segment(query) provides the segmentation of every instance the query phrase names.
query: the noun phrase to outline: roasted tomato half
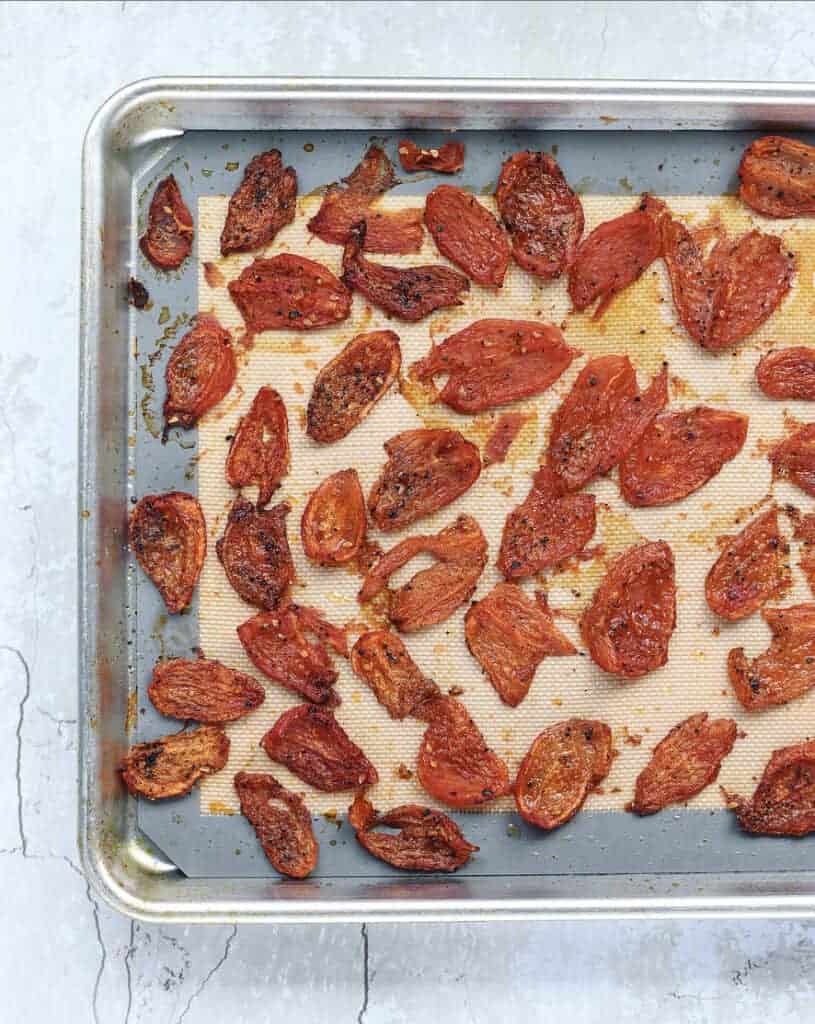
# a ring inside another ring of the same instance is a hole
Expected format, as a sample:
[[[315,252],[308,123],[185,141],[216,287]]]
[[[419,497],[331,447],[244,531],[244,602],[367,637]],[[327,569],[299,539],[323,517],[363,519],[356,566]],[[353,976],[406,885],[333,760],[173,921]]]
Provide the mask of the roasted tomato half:
[[[504,795],[510,790],[507,765],[490,749],[462,703],[450,697],[443,697],[427,705],[429,720],[419,751],[417,765],[418,779],[425,790],[436,799],[453,807],[463,808],[476,806]]]
[[[189,793],[197,781],[205,775],[221,770],[226,764],[230,746],[229,739],[219,725],[203,725],[191,731],[178,733],[132,747],[121,763],[122,777],[130,793],[154,800],[176,797]]]
[[[621,495],[630,505],[644,507],[668,504],[681,499],[696,491],[720,471],[724,464],[734,458],[743,446],[747,436],[748,416],[698,405],[691,410],[665,411],[656,416],[620,464],[619,479]]]
[[[751,799],[724,792],[729,808],[735,811],[739,825],[744,831],[768,835],[801,836],[815,831],[815,741],[810,740],[774,751]]]
[[[728,537],[719,557],[710,570],[706,578],[705,593],[708,605],[715,613],[728,620],[738,620],[749,616],[769,600],[780,597],[789,589],[792,581],[788,562],[789,546],[779,531],[777,509],[771,508],[750,522],[736,536]]]
[[[468,490],[478,479],[481,469],[479,449],[456,430],[442,429],[417,429],[403,432],[388,440],[384,446],[389,459],[369,495],[368,508],[376,526],[385,531],[400,529],[447,506]]]
[[[668,657],[668,645],[676,622],[676,591],[673,554],[668,544],[661,541],[633,546],[615,559],[581,619],[581,633],[592,658],[604,671],[629,678],[642,676],[666,664]]]
[[[368,223],[363,248],[369,252],[388,254],[403,254],[420,252],[423,239],[422,216],[421,207],[396,211],[380,211],[373,206],[384,193],[399,183],[390,160],[380,147],[371,145],[360,163],[341,185],[330,185],[317,214],[308,222],[308,230],[326,242],[344,245],[348,242],[352,226],[361,221]]]
[[[352,226],[343,253],[343,270],[342,281],[346,287],[359,292],[375,305],[405,321],[418,321],[437,309],[461,305],[461,293],[469,291],[469,279],[443,265],[424,265],[413,267],[394,267],[371,262],[362,256],[367,234],[367,222],[363,220]]]
[[[311,495],[304,510],[301,522],[301,537],[304,550],[309,560],[324,565],[339,565],[347,563],[357,556],[365,540],[366,530],[366,512],[364,499],[356,469],[345,469],[337,472],[324,480]]]
[[[527,420],[529,416],[522,413],[509,412],[501,414],[498,418],[485,444],[483,454],[483,463],[485,467],[497,463],[505,462],[509,451]]]
[[[296,213],[297,177],[293,167],[283,167],[280,151],[273,149],[255,156],[247,165],[242,182],[231,198],[220,242],[221,253],[225,256],[231,253],[252,251],[260,248],[273,240],[281,228],[293,221]]]
[[[638,441],[668,400],[667,367],[663,367],[646,391],[640,393],[634,368],[627,356],[608,355],[591,359],[580,373],[570,391],[553,416],[547,458],[548,465],[560,479],[565,491],[579,490],[597,476],[607,474]]]
[[[757,383],[764,394],[773,399],[788,399],[815,400],[815,348],[803,346],[793,346],[783,349],[771,351],[762,357],[756,369]]]
[[[142,498],[132,510],[129,521],[129,545],[140,565],[159,591],[170,614],[181,611],[189,605],[205,559],[207,550],[206,523],[199,503],[193,496],[182,492],[171,492],[160,495],[148,495]]]
[[[232,587],[243,600],[260,608],[271,610],[277,607],[286,594],[295,574],[286,532],[286,517],[291,509],[288,504],[282,503],[267,510],[261,510],[239,495],[232,504],[224,533],[216,545],[217,554]]]
[[[231,389],[237,375],[237,366],[230,335],[213,316],[199,315],[192,330],[183,337],[171,355],[166,368],[166,396],[164,404],[165,435],[170,428],[177,426],[191,428],[202,415],[220,402]]]
[[[559,329],[555,326],[539,322],[491,319],[477,321],[434,346],[428,356],[413,365],[411,372],[418,380],[426,381],[443,374],[449,377],[439,395],[440,400],[457,412],[472,413],[502,405],[543,392],[562,375],[579,352],[567,346]]]
[[[795,272],[795,260],[792,254],[785,251],[780,238],[753,230],[734,241],[722,234],[709,255],[704,255],[700,236],[694,237],[682,223],[665,216],[662,221],[663,254],[669,274],[677,316],[692,338],[705,349],[718,350],[732,346],[750,335],[768,319],[790,289]]]
[[[570,270],[568,291],[575,309],[583,311],[599,299],[593,315],[596,320],[601,316],[615,296],[639,278],[642,274],[662,252],[660,221],[666,207],[661,201],[646,195],[642,199],[637,209],[600,225],[581,243]]]
[[[332,710],[312,704],[306,704],[287,710],[261,740],[261,745],[271,760],[283,765],[304,781],[322,791],[333,792],[373,785],[379,780],[376,770],[359,747],[354,744],[337,721]]]
[[[811,591],[815,596],[815,513],[811,513],[802,516],[795,529],[794,538],[802,542],[801,558],[799,564],[807,580]]]
[[[743,647],[731,650],[728,657],[728,675],[736,696],[746,710],[753,711],[784,704],[803,695],[815,686],[815,604],[802,604],[786,608],[767,608],[761,612],[773,634],[769,649],[751,661],[746,658]]]
[[[315,609],[289,604],[277,611],[260,613],[237,627],[239,639],[250,659],[263,674],[316,704],[338,705],[341,701],[332,687],[338,675],[328,654],[326,644],[343,656],[348,657],[346,632],[327,622]],[[309,641],[305,633],[310,633],[316,637],[316,641]]]
[[[397,376],[401,366],[401,353],[398,335],[391,331],[376,331],[356,336],[327,364],[319,372],[315,380],[307,411],[307,434],[319,443],[332,443],[344,437],[368,415],[376,403],[384,396]]]
[[[178,658],[158,662],[154,668],[152,679],[148,689],[148,696],[160,714],[180,719],[212,724],[236,721],[260,706],[265,698],[265,689],[248,675],[229,668],[215,660],[204,659],[192,660]]]
[[[349,821],[361,846],[373,856],[397,868],[414,871],[452,872],[466,864],[473,852],[480,848],[467,842],[457,825],[446,815],[438,811],[418,805],[402,805],[382,814],[377,813],[371,804],[362,794],[358,794],[348,813]],[[374,831],[380,827],[392,830],[399,829],[398,833]]]
[[[472,195],[455,186],[440,185],[427,195],[424,216],[425,223],[440,253],[460,268],[476,283],[497,288],[501,288],[510,260],[510,247],[506,233],[490,212]]]
[[[546,656],[575,655],[577,650],[556,626],[544,594],[538,593],[534,602],[516,586],[502,582],[495,586],[486,597],[472,605],[465,615],[465,638],[469,651],[478,661],[504,703],[516,707],[527,694],[538,666]]]
[[[517,152],[503,164],[495,195],[501,216],[511,238],[513,257],[518,264],[531,273],[544,279],[555,278],[572,266],[583,231],[584,217],[580,200],[569,186],[559,166],[549,154],[538,152]]]
[[[788,479],[808,494],[815,497],[815,422],[801,427],[788,437],[771,448],[768,457],[771,463],[774,479]]]
[[[250,335],[273,329],[303,331],[328,326],[344,321],[350,314],[352,300],[351,293],[333,273],[320,263],[289,253],[283,253],[268,259],[257,258],[243,270],[238,278],[229,282],[228,287],[231,297],[241,314]]]
[[[470,598],[486,563],[487,543],[477,522],[469,516],[460,516],[455,522],[435,535],[423,535],[407,538],[382,556],[365,577],[358,599],[364,603],[371,600],[386,587],[389,577],[421,552],[432,555],[439,563],[417,573],[400,588],[389,592],[388,617],[401,632],[409,633],[445,620],[462,604]]]
[[[440,690],[434,681],[422,673],[397,635],[387,630],[379,630],[361,634],[351,652],[351,664],[355,674],[366,682],[391,718],[399,720],[418,711],[417,717],[425,717],[419,709],[428,701],[441,696]]]
[[[310,812],[301,797],[280,785],[271,774],[239,772],[233,780],[239,797],[242,813],[253,826],[266,856],[277,871],[292,878],[303,879],[317,866],[319,847],[313,833]]]
[[[167,270],[178,268],[192,251],[194,232],[193,219],[173,175],[169,175],[158,184],[149,208],[147,230],[140,240],[140,248],[145,257],[157,268]]]
[[[264,508],[288,471],[289,465],[288,417],[283,399],[275,389],[265,386],[260,388],[247,414],[241,418],[232,440],[226,462],[226,478],[230,486],[240,488],[254,484],[258,486],[257,508]]]
[[[769,217],[785,218],[815,214],[815,147],[796,140],[778,136],[763,136],[749,145],[742,156],[738,170],[740,181],[739,196],[746,204]]]
[[[527,498],[509,514],[504,526],[497,566],[507,579],[519,579],[536,574],[581,551],[594,534],[596,526],[595,496],[591,494],[567,494],[559,477],[548,466],[539,468],[533,479],[533,485]]]
[[[422,170],[431,170],[437,173],[454,174],[463,168],[465,155],[465,147],[463,143],[449,142],[437,148],[421,148],[415,143],[408,139],[401,139],[398,148],[399,159],[403,169],[410,173]]]

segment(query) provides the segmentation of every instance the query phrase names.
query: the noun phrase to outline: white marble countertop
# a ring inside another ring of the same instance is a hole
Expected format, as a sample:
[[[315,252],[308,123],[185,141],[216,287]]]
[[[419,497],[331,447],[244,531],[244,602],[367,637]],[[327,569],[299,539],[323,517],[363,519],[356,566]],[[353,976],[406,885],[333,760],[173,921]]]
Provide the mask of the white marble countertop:
[[[0,346],[0,779],[0,868],[0,987],[5,1021],[24,1022],[238,1022],[260,1020],[394,1022],[529,1019],[564,1013],[571,1024],[608,1020],[795,1022],[812,1020],[814,924],[790,922],[634,922],[431,926],[221,927],[157,927],[134,924],[95,902],[78,868],[75,841],[76,739],[75,586],[76,409],[80,146],[89,119],[100,102],[126,81],[158,74],[323,74],[744,79],[803,82],[815,78],[815,19],[808,3],[115,3],[3,3],[0,7],[0,126],[9,151],[0,166],[4,237],[2,264],[6,313]]]

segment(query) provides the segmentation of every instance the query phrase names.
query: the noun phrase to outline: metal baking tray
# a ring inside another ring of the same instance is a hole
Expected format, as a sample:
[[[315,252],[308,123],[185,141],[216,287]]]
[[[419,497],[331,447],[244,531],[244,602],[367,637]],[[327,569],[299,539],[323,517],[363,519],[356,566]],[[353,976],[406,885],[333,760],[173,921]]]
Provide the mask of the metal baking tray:
[[[788,85],[329,79],[153,79],[124,87],[97,112],[85,140],[83,169],[79,491],[80,844],[85,872],[99,894],[121,911],[143,919],[205,922],[537,918],[657,915],[812,915],[815,911],[815,875],[806,869],[805,845],[795,840],[751,840],[749,850],[734,841],[724,812],[694,811],[639,820],[620,813],[584,812],[545,844],[506,814],[467,816],[467,836],[483,848],[477,864],[453,877],[416,877],[396,872],[362,854],[347,834],[334,843],[335,825],[317,818],[322,860],[317,875],[303,882],[280,879],[265,862],[247,823],[241,818],[199,815],[196,793],[170,805],[140,805],[127,795],[116,774],[117,762],[135,735],[154,736],[168,729],[143,696],[155,657],[190,649],[197,641],[196,610],[165,623],[153,587],[137,586],[124,539],[133,494],[196,485],[196,440],[162,446],[149,428],[151,408],[159,409],[164,360],[198,306],[195,260],[176,274],[152,276],[148,283],[155,310],[173,310],[150,335],[125,301],[125,284],[136,266],[140,219],[157,175],[183,166],[185,198],[232,193],[237,179],[229,167],[270,146],[296,146],[301,193],[345,174],[372,134],[389,139],[404,131],[421,141],[422,133],[455,128],[466,145],[472,185],[495,178],[497,151],[569,145],[570,176],[585,177],[590,191],[722,194],[733,190],[737,156],[756,130],[815,131],[815,90]],[[424,193],[436,183],[417,177],[402,191]],[[509,820],[517,841],[507,842]]]

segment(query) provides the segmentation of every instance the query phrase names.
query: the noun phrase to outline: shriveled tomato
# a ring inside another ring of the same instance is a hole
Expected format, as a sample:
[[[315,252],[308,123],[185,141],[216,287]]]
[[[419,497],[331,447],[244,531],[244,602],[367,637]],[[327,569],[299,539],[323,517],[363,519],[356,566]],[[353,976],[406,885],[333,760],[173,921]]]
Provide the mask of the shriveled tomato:
[[[461,170],[464,164],[465,152],[464,143],[448,142],[437,148],[421,148],[415,143],[408,139],[401,139],[397,148],[402,168],[408,172],[414,172],[422,170],[430,170],[440,173],[452,174]]]
[[[662,221],[663,254],[669,274],[677,316],[692,338],[704,348],[718,350],[732,346],[750,335],[769,318],[789,290],[795,273],[795,260],[793,254],[785,252],[780,238],[753,230],[734,241],[721,234],[711,253],[705,257],[699,236],[694,237],[682,223],[665,216]]]
[[[763,609],[762,614],[772,633],[770,648],[749,662],[742,647],[731,650],[728,657],[728,675],[736,696],[746,710],[753,711],[784,704],[803,695],[815,686],[815,604],[801,604],[792,607]]]
[[[637,280],[653,261],[661,255],[662,247],[660,223],[665,207],[661,201],[646,195],[642,199],[637,209],[598,226],[580,245],[570,270],[568,290],[575,309],[583,311],[599,299],[593,315],[594,319],[601,317],[615,295]]]
[[[242,813],[253,826],[266,856],[277,871],[292,878],[301,879],[307,877],[318,863],[319,847],[313,833],[310,814],[301,797],[280,785],[271,774],[239,772],[234,776],[234,784],[239,797]]]
[[[815,740],[809,740],[790,746],[775,750],[765,768],[761,779],[752,797],[748,799],[723,791],[729,808],[735,812],[740,826],[744,831],[768,835],[801,836],[815,831]]]
[[[756,369],[756,377],[758,385],[764,394],[773,399],[792,399],[815,400],[815,348],[803,346],[794,346],[783,349],[771,351],[762,357]]]
[[[343,267],[342,282],[348,288],[359,292],[374,304],[404,321],[418,321],[436,309],[461,305],[461,293],[469,291],[469,279],[443,265],[422,265],[414,267],[394,267],[371,262],[362,256],[367,234],[367,222],[363,220],[353,225],[343,252]]]
[[[465,615],[465,638],[469,651],[478,661],[504,703],[516,707],[527,694],[538,666],[546,656],[573,655],[578,652],[567,637],[557,629],[543,593],[537,593],[535,602],[516,586],[500,582],[481,600],[472,605]]]
[[[777,136],[763,136],[749,145],[742,156],[738,170],[740,182],[739,196],[748,206],[770,217],[785,218],[815,214],[815,147],[794,139]]]
[[[189,605],[205,559],[207,547],[205,518],[197,499],[183,492],[169,492],[164,494],[144,496],[132,510],[129,521],[129,545],[140,565],[159,591],[170,614],[181,611]]]
[[[440,185],[427,195],[424,216],[425,223],[440,253],[463,270],[476,283],[498,288],[502,286],[510,260],[510,247],[506,233],[490,212],[471,194],[451,185]]]
[[[440,690],[434,681],[422,673],[397,635],[387,630],[378,630],[361,634],[351,652],[351,664],[355,673],[366,682],[392,719],[400,720],[413,713],[428,701],[441,696]]]
[[[142,310],[147,308],[150,302],[149,292],[142,282],[131,276],[128,282],[127,293],[129,302],[135,309]]]
[[[289,253],[283,253],[268,259],[257,258],[243,270],[238,278],[229,282],[228,287],[232,299],[239,310],[250,334],[276,329],[302,331],[328,326],[344,321],[350,314],[352,299],[351,293],[333,273],[320,263]]]
[[[296,214],[297,176],[293,167],[283,167],[280,151],[272,149],[254,157],[247,166],[241,184],[231,198],[220,240],[221,255],[256,250],[272,241],[282,227],[292,222]]]
[[[688,410],[668,410],[656,416],[620,464],[619,479],[621,495],[630,505],[644,507],[668,504],[682,499],[700,488],[719,472],[725,463],[733,459],[743,447],[747,434],[748,416],[703,406]]]
[[[236,721],[260,706],[265,698],[265,689],[251,677],[228,667],[215,660],[202,658],[194,660],[176,658],[156,663],[148,690],[149,699],[162,715],[211,724]]]
[[[307,434],[320,443],[332,443],[344,437],[368,415],[374,406],[386,393],[397,376],[401,366],[401,352],[398,335],[391,331],[376,331],[356,336],[327,364],[320,370],[315,380],[307,411]]]
[[[518,579],[536,574],[581,551],[594,534],[596,527],[595,496],[591,494],[567,494],[559,477],[547,466],[543,466],[535,474],[532,487],[526,499],[509,514],[504,526],[497,566],[507,579]]]
[[[543,279],[556,278],[573,264],[584,226],[583,210],[578,196],[572,191],[554,158],[543,152],[517,152],[503,164],[495,194],[502,219],[510,234],[514,259],[522,268]]]
[[[467,842],[457,825],[446,815],[438,811],[415,804],[399,806],[383,814],[377,813],[370,802],[360,792],[349,809],[348,818],[360,845],[373,856],[397,868],[414,871],[452,872],[466,864],[473,852],[480,848]],[[399,830],[398,834],[374,831],[380,827]]]
[[[480,475],[481,463],[478,448],[457,431],[442,429],[417,429],[403,432],[389,439],[384,446],[389,459],[369,493],[368,506],[373,521],[381,530],[388,531],[402,528],[445,507],[462,495],[474,484]]]
[[[571,390],[553,416],[547,458],[548,465],[560,479],[565,491],[579,490],[597,476],[607,474],[640,439],[656,415],[668,403],[667,366],[663,367],[646,391],[640,393],[634,368],[627,356],[608,355],[591,359],[580,373]]]
[[[443,697],[427,705],[429,720],[418,754],[417,771],[419,782],[431,796],[451,806],[460,808],[476,806],[507,794],[510,788],[507,766],[487,745],[482,735],[462,703],[450,697]]]
[[[190,792],[196,782],[205,775],[221,770],[227,763],[230,741],[219,725],[203,725],[191,731],[178,733],[132,747],[121,763],[122,778],[130,793],[155,800],[182,796]]]
[[[425,381],[442,374],[448,375],[448,379],[439,396],[442,402],[458,412],[472,413],[498,406],[545,391],[569,366],[579,352],[567,346],[559,329],[553,325],[532,321],[488,319],[477,321],[434,346],[428,356],[414,364],[411,372],[417,379]]]
[[[707,603],[715,613],[728,620],[738,620],[749,616],[770,599],[780,597],[788,590],[792,582],[788,563],[789,547],[779,531],[777,509],[771,508],[750,522],[736,535],[728,538],[719,557],[707,575],[705,589]]]
[[[655,747],[650,761],[636,779],[634,800],[625,809],[640,815],[649,815],[657,812],[670,804],[683,803],[699,793],[718,778],[722,760],[730,753],[737,737],[737,723],[731,719],[710,720],[707,711],[691,716],[673,728]]]
[[[173,175],[169,175],[158,184],[149,207],[147,229],[140,241],[140,248],[145,257],[157,268],[168,270],[178,268],[192,251],[194,232],[193,219]]]
[[[165,436],[169,429],[177,426],[191,428],[203,414],[215,406],[231,389],[237,375],[237,367],[230,334],[211,315],[199,315],[192,330],[183,337],[171,355],[166,368],[166,396],[164,404]]]
[[[340,699],[332,687],[338,676],[326,649],[326,644],[347,658],[347,639],[344,631],[325,621],[321,614],[313,609],[290,603],[277,611],[258,614],[237,627],[238,636],[249,658],[263,674],[317,704],[339,705]],[[306,636],[307,631],[317,638],[316,642],[309,641]]]
[[[487,543],[477,522],[469,516],[459,516],[455,522],[435,535],[423,535],[407,538],[382,556],[365,577],[358,599],[364,603],[371,600],[385,587],[390,576],[420,553],[428,553],[438,560],[438,564],[417,573],[401,588],[389,592],[388,617],[401,632],[409,633],[445,620],[471,596],[486,563]]]
[[[810,513],[801,517],[794,532],[794,538],[802,542],[802,550],[799,564],[807,580],[811,591],[815,594],[815,513]]]
[[[788,437],[771,448],[768,457],[771,463],[774,479],[788,479],[808,494],[815,496],[815,422],[801,427]]]
[[[344,187],[332,184],[326,193],[319,211],[308,223],[308,230],[326,242],[345,245],[348,241],[351,227],[361,221],[366,221],[367,229],[364,241],[364,251],[379,253],[403,254],[420,252],[423,239],[422,216],[421,207],[396,211],[380,211],[373,206],[382,195],[398,183],[390,160],[380,147],[373,145],[368,150],[360,163],[349,176],[343,179]]]
[[[301,524],[301,537],[305,554],[315,563],[327,565],[338,565],[346,563],[356,557],[365,539],[366,529],[366,516],[364,499],[356,470],[346,469],[333,474],[324,480],[311,495],[303,513]]]
[[[666,664],[668,657],[668,645],[676,623],[676,591],[673,554],[668,543],[660,541],[641,544],[628,549],[614,560],[581,619],[581,633],[592,658],[604,671],[630,678],[639,677]]]
[[[283,765],[308,784],[326,792],[336,792],[361,786],[374,785],[378,780],[377,771],[358,746],[352,742],[330,709],[312,704],[306,704],[287,710],[262,738],[261,745],[270,759]]]
[[[289,467],[288,418],[284,401],[275,389],[265,386],[260,388],[247,414],[241,418],[232,440],[226,462],[226,479],[231,486],[239,488],[254,484],[258,486],[257,508],[265,508]]]
[[[530,417],[522,413],[509,412],[501,414],[498,418],[484,446],[483,461],[484,466],[504,462],[510,449],[524,425]]]
[[[291,507],[285,502],[266,510],[259,509],[240,495],[235,499],[229,513],[224,533],[216,545],[216,552],[232,587],[243,600],[258,607],[270,610],[276,608],[286,594],[295,574],[286,532],[286,519]]]
[[[539,828],[550,830],[565,824],[579,811],[588,795],[608,775],[614,755],[611,732],[605,723],[588,719],[572,718],[548,727],[537,736],[521,764],[514,786],[515,800],[518,811],[524,819]]]

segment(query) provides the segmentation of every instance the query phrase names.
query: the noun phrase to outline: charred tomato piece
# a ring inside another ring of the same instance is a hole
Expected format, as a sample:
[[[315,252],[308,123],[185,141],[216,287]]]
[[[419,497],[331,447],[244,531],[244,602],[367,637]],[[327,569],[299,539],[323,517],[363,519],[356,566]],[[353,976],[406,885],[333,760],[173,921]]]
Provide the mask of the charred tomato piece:
[[[581,619],[581,632],[591,657],[604,671],[629,678],[637,678],[666,664],[668,657],[668,644],[675,627],[676,615],[676,591],[673,554],[668,544],[661,541],[641,544],[628,549],[614,560]]]
[[[378,630],[362,634],[351,651],[351,666],[356,675],[367,683],[379,702],[393,719],[400,720],[412,714],[428,701],[441,696],[440,690],[433,680],[424,675],[415,663],[399,637],[388,630]]]
[[[808,494],[815,496],[815,423],[803,425],[787,438],[771,448],[768,457],[771,463],[774,479],[788,479]]]
[[[216,552],[232,587],[243,600],[260,608],[271,610],[276,608],[287,592],[295,573],[286,533],[286,517],[290,510],[289,504],[282,503],[267,510],[261,510],[239,495],[230,509],[224,534],[216,543]]]
[[[468,490],[478,479],[481,469],[479,449],[457,431],[441,428],[437,429],[417,429],[403,432],[388,440],[384,446],[389,459],[369,495],[368,508],[375,525],[384,531],[400,529],[447,506]]]
[[[181,611],[189,605],[205,559],[207,550],[206,523],[199,503],[193,496],[182,492],[170,492],[160,495],[148,495],[142,498],[132,510],[129,521],[129,545],[140,565],[159,591],[170,614]]]
[[[517,152],[503,164],[495,194],[500,214],[511,238],[513,258],[526,271],[544,279],[556,278],[573,264],[584,226],[583,210],[579,199],[569,186],[559,166],[549,154],[538,152]]]
[[[455,522],[435,535],[423,535],[407,538],[382,556],[365,577],[359,596],[361,603],[369,602],[386,587],[389,577],[421,552],[432,555],[439,563],[417,573],[399,589],[389,591],[388,617],[401,632],[409,633],[445,620],[462,604],[470,598],[486,563],[487,543],[477,522],[469,516],[460,516]]]
[[[620,464],[619,479],[621,493],[626,502],[635,507],[649,507],[678,501],[699,489],[721,470],[724,464],[734,458],[743,446],[747,436],[748,416],[703,406],[688,410],[663,412],[656,416]]]
[[[347,563],[357,556],[365,540],[366,530],[366,514],[364,498],[356,470],[346,468],[325,479],[310,496],[301,518],[301,537],[304,550],[309,560],[322,565],[339,565]]]
[[[399,158],[402,168],[410,173],[422,170],[430,170],[440,173],[453,174],[464,168],[465,147],[463,143],[449,142],[437,148],[421,148],[415,143],[408,139],[402,139],[399,143],[398,150]]]
[[[171,427],[191,428],[202,415],[220,402],[230,390],[236,378],[237,366],[230,335],[213,316],[199,315],[192,330],[183,337],[171,355],[166,368],[166,383],[167,391],[163,410],[165,422],[165,435]]]
[[[799,564],[807,580],[811,591],[815,594],[815,513],[811,513],[802,516],[795,529],[794,538],[802,542],[801,558]]]
[[[128,300],[131,305],[138,310],[142,310],[146,308],[150,302],[150,297],[147,289],[143,283],[131,276],[129,279],[127,288]]]
[[[762,357],[756,369],[756,378],[759,387],[764,394],[773,399],[790,399],[815,400],[815,348],[803,346],[794,346],[769,352]]]
[[[253,251],[272,241],[280,229],[294,220],[296,210],[297,176],[293,167],[283,167],[280,151],[273,149],[255,156],[247,165],[242,182],[231,198],[220,242],[221,253],[225,256],[231,253]]]
[[[476,806],[507,794],[510,788],[507,766],[487,745],[482,735],[462,703],[449,696],[427,704],[428,725],[423,737],[418,756],[417,767],[418,779],[425,790],[434,798],[453,807],[463,808]]]
[[[502,405],[543,392],[562,375],[579,352],[567,346],[559,329],[552,325],[536,322],[494,319],[477,321],[434,346],[428,356],[414,364],[411,371],[413,376],[422,381],[432,380],[437,375],[449,375],[439,397],[443,403],[458,412],[472,413]]]
[[[262,509],[267,505],[289,467],[288,419],[285,404],[277,391],[270,387],[261,387],[254,399],[248,413],[241,418],[232,440],[226,462],[226,478],[230,486],[240,488],[254,484],[258,486],[257,508]]]
[[[317,865],[319,848],[313,833],[310,813],[302,799],[279,784],[271,774],[239,772],[233,780],[240,801],[241,811],[253,827],[268,859],[279,873],[298,879],[306,878]]]
[[[465,638],[469,650],[479,663],[504,703],[516,707],[527,694],[538,666],[546,656],[575,655],[577,651],[570,641],[557,629],[543,593],[538,593],[534,602],[516,586],[500,582],[481,600],[472,605],[465,615]]]
[[[348,813],[349,822],[355,831],[357,840],[368,853],[394,867],[411,871],[452,872],[463,866],[479,848],[467,842],[457,825],[446,815],[438,811],[414,804],[400,806],[380,815],[362,794],[358,794]],[[374,831],[380,827],[399,830],[398,834]]]
[[[398,335],[391,331],[377,331],[355,336],[339,354],[321,369],[314,383],[307,411],[307,434],[319,443],[332,443],[344,437],[368,415],[376,403],[384,396],[397,376],[401,366],[401,353]]]
[[[179,268],[192,250],[194,231],[192,216],[184,201],[174,176],[170,175],[158,184],[149,208],[147,230],[140,240],[140,248],[145,257],[157,268],[167,270]]]
[[[415,267],[393,267],[371,262],[362,256],[367,234],[366,220],[353,225],[343,252],[343,267],[342,282],[347,288],[359,292],[375,305],[402,320],[411,322],[420,320],[436,309],[461,305],[460,293],[469,291],[469,279],[443,265],[423,265]]]
[[[553,416],[547,459],[548,465],[559,478],[565,491],[579,490],[597,476],[607,474],[640,439],[656,415],[668,403],[667,368],[663,367],[646,391],[640,393],[634,368],[627,356],[608,355],[591,359],[580,373],[571,390]]]
[[[456,265],[476,283],[497,288],[501,288],[510,260],[510,248],[506,233],[490,212],[472,195],[455,186],[440,185],[427,195],[424,216],[425,223],[440,253]]]
[[[545,728],[533,742],[520,767],[514,786],[515,801],[519,813],[528,822],[541,829],[550,830],[565,824],[579,811],[588,795],[608,775],[614,754],[610,728],[600,721],[572,718]]]
[[[769,608],[763,610],[762,614],[772,633],[770,648],[749,662],[742,647],[731,650],[728,657],[728,675],[736,697],[748,712],[784,704],[803,695],[815,686],[815,604],[801,604],[783,609]]]
[[[783,595],[792,584],[788,563],[789,547],[779,531],[777,510],[773,507],[748,523],[740,533],[727,539],[719,557],[708,573],[705,586],[706,601],[713,612],[728,620],[735,621],[749,616],[769,600]]]
[[[683,803],[702,791],[718,777],[722,761],[731,751],[737,736],[737,723],[731,719],[709,720],[708,713],[702,712],[691,716],[673,728],[655,747],[650,762],[637,777],[634,800],[625,809],[642,816],[653,814],[671,804]]]
[[[748,206],[770,217],[785,218],[815,214],[815,148],[800,141],[778,136],[766,136],[756,140],[747,147],[741,159],[738,170],[740,182],[739,196]]]
[[[228,287],[231,297],[241,314],[250,335],[273,329],[303,331],[328,326],[344,321],[350,314],[352,298],[350,292],[335,275],[320,263],[289,253],[283,253],[268,259],[257,258],[243,270],[238,278],[229,282]]]
[[[265,698],[265,689],[248,675],[229,668],[217,661],[202,658],[197,660],[173,659],[158,662],[154,668],[152,679],[148,689],[148,697],[161,714],[175,718],[212,724],[236,721],[260,706]]]
[[[229,740],[221,727],[216,725],[203,725],[191,731],[178,733],[132,747],[121,763],[122,778],[130,793],[155,800],[182,796],[190,792],[197,781],[205,775],[221,770],[226,765],[230,745]]]
[[[775,750],[765,768],[761,779],[752,797],[748,799],[723,791],[729,808],[735,812],[740,826],[746,832],[770,835],[803,836],[815,830],[815,741],[809,740],[790,746]]]
[[[313,704],[306,704],[287,710],[261,740],[261,745],[271,760],[283,765],[305,782],[324,792],[335,792],[376,784],[378,777],[376,770],[359,747],[354,744],[336,720],[332,711]]]
[[[491,432],[484,447],[483,462],[485,467],[492,464],[504,462],[510,449],[524,425],[529,418],[526,414],[509,412],[500,415]]]

